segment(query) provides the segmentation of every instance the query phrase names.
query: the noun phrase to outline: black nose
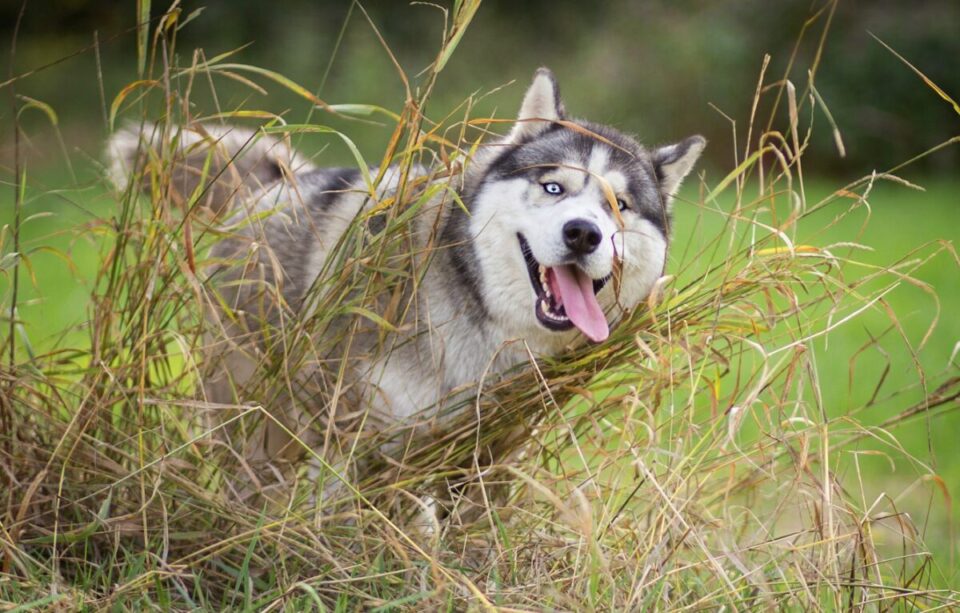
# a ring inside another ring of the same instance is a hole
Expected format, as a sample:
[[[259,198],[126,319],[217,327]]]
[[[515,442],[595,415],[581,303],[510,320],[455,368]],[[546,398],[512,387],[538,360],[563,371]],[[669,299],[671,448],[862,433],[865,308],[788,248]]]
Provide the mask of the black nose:
[[[563,227],[563,231],[564,241],[567,247],[574,253],[578,255],[584,255],[594,252],[602,240],[602,235],[599,228],[593,223],[584,219],[575,219],[566,223]]]

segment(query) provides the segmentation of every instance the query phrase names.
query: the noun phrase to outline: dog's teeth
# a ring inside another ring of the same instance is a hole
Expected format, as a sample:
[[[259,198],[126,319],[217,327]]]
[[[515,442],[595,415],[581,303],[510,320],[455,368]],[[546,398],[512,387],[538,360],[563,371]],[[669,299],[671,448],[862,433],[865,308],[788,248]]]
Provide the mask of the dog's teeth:
[[[538,301],[539,309],[544,316],[555,322],[562,323],[569,321],[569,318],[565,315],[552,311],[550,306],[544,301]]]
[[[539,276],[542,286],[547,289],[549,294],[547,279],[546,269],[543,265],[539,265]]]

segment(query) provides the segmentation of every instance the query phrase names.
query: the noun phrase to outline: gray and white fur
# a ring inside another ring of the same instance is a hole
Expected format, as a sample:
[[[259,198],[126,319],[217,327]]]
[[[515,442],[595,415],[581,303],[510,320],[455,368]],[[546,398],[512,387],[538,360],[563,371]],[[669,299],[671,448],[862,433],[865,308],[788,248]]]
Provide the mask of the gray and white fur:
[[[527,91],[514,127],[505,137],[481,147],[467,163],[456,190],[466,210],[449,198],[437,198],[420,213],[413,240],[433,246],[417,291],[416,319],[401,327],[386,351],[372,352],[350,364],[348,382],[377,427],[450,418],[439,410],[456,391],[473,389],[484,378],[494,378],[529,359],[527,348],[537,356],[558,356],[577,342],[605,340],[610,327],[647,298],[664,269],[668,246],[672,199],[705,147],[705,139],[696,135],[671,145],[649,149],[610,127],[567,117],[552,72],[540,68]],[[246,321],[214,309],[211,317],[219,331],[213,339],[219,365],[204,387],[208,400],[219,403],[245,403],[243,393],[264,365],[265,345],[256,327],[304,316],[313,303],[303,301],[351,224],[384,197],[395,191],[401,178],[398,169],[390,167],[373,195],[359,170],[316,167],[282,140],[238,128],[209,126],[184,133],[175,146],[176,174],[184,199],[202,192],[211,211],[233,211],[222,225],[225,238],[214,246],[209,258],[217,265],[210,278],[231,313],[257,313]],[[128,128],[115,135],[108,146],[111,176],[120,185],[163,139]],[[288,439],[270,426],[247,448],[248,459],[270,462],[285,452]],[[311,411],[288,410],[289,393],[276,395],[278,406],[266,406],[295,431],[310,430]],[[331,381],[337,375],[313,366],[309,376]],[[204,176],[221,181],[204,190]],[[324,439],[322,430],[307,441],[313,445]],[[413,176],[426,176],[427,170],[414,167]],[[207,162],[211,149],[217,152],[214,163]]]

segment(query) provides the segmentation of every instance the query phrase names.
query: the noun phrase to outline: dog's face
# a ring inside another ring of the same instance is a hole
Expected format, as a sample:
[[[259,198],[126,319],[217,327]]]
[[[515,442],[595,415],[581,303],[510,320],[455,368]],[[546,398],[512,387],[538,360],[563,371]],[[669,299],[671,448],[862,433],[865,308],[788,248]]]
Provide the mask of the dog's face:
[[[476,185],[467,228],[477,259],[479,281],[488,316],[511,338],[524,338],[535,352],[550,354],[558,351],[580,333],[596,343],[608,337],[610,325],[648,296],[665,265],[670,221],[670,200],[706,145],[699,135],[649,152],[632,139],[607,127],[566,119],[553,75],[541,68],[527,92],[516,125],[505,141],[498,144]]]

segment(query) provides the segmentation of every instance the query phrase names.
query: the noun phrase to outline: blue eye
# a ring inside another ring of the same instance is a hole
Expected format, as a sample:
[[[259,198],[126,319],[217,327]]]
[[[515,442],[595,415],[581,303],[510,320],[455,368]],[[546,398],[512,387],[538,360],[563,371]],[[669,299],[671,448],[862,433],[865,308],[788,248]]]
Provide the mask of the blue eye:
[[[561,195],[564,191],[563,187],[558,183],[554,182],[549,182],[542,184],[542,186],[545,192],[552,195]]]
[[[629,207],[624,199],[622,199],[618,198],[617,201],[618,207],[620,211],[623,211],[629,208]]]

